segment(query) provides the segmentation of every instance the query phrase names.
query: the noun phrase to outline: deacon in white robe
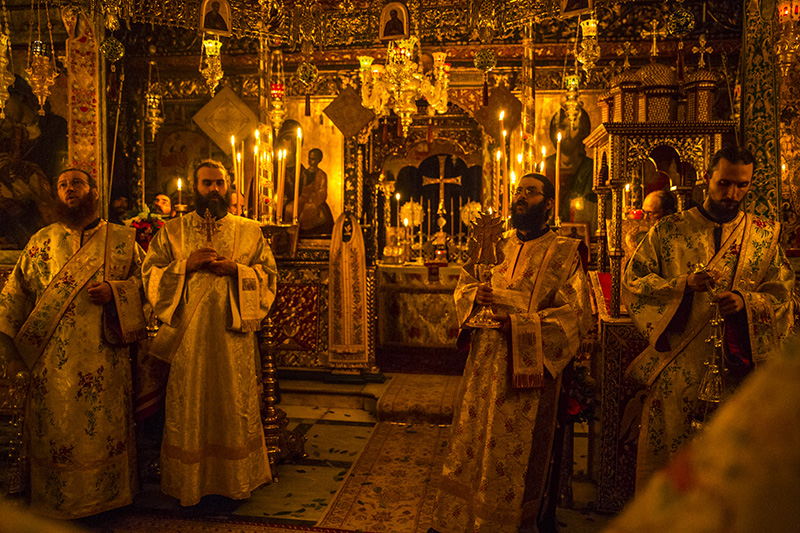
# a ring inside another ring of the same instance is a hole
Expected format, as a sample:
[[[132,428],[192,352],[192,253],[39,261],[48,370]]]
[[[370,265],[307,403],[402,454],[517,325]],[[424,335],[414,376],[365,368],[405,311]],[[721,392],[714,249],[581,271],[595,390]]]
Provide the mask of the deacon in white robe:
[[[183,217],[168,221],[151,242],[143,267],[143,275],[147,296],[163,324],[151,347],[151,354],[170,363],[166,402],[166,419],[161,452],[162,490],[187,506],[197,504],[203,495],[219,495],[234,499],[247,499],[253,490],[271,478],[260,411],[259,355],[256,334],[274,299],[276,287],[276,267],[274,259],[257,222],[227,213],[229,195],[227,171],[219,162],[208,160],[200,164],[194,175],[195,211]]]

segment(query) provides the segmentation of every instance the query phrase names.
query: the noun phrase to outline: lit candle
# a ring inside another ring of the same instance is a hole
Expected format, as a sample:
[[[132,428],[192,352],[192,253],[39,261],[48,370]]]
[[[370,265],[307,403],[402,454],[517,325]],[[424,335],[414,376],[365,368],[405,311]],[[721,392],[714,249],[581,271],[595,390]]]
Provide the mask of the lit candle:
[[[237,215],[242,216],[243,213],[241,211],[244,198],[243,191],[243,187],[240,182],[243,182],[243,177],[241,172],[242,164],[242,153],[238,152],[236,157],[240,172],[239,173],[239,177],[240,183],[238,187],[237,196],[237,204],[236,209]]]
[[[399,205],[400,198],[400,194],[399,192],[395,194],[396,204],[396,229],[397,235],[399,235],[400,221],[400,203]]]
[[[181,178],[178,178],[177,186],[178,194],[178,205],[182,205],[182,182]]]
[[[556,226],[560,225],[560,161],[561,153],[560,148],[562,137],[561,131],[557,136],[555,168],[555,222]]]
[[[523,152],[522,154],[521,152],[517,154],[517,174],[522,175],[523,173]]]
[[[405,240],[409,240],[409,236],[408,231],[409,220],[408,218],[404,218],[403,220],[404,228],[404,238]]]
[[[301,184],[300,182],[301,172],[300,174],[301,166],[302,129],[298,127],[297,132],[297,137],[295,155],[295,186],[293,208],[293,223],[298,224],[298,212],[300,189]]]
[[[429,200],[427,204],[427,208],[425,212],[427,217],[427,240],[430,241],[431,227],[431,215],[430,211],[431,201]]]
[[[280,149],[277,154],[278,174],[278,180],[276,197],[275,202],[275,208],[276,220],[279,225],[283,222],[283,204],[285,184],[284,175],[284,150]]]
[[[258,187],[259,181],[259,148],[258,139],[256,136],[256,144],[254,148],[254,171],[250,189],[252,193],[254,186],[256,193],[257,200],[255,206],[254,219],[258,220],[258,214],[260,201],[260,187]],[[256,134],[258,133],[256,130]]]
[[[625,186],[623,197],[623,210],[627,212],[630,208],[630,196],[631,184],[627,183]]]
[[[502,177],[501,190],[505,191],[508,187],[508,175],[509,163],[506,150],[506,141],[507,133],[504,129],[502,133],[503,137],[502,150],[501,171]],[[508,196],[503,192],[502,213],[504,218],[508,216]]]
[[[513,170],[510,174],[510,186],[508,191],[509,199],[511,199],[514,197],[514,193],[516,178],[516,174]]]
[[[545,169],[546,150],[546,146],[542,146],[541,151],[542,155],[542,159],[540,167],[540,173],[544,175]]]
[[[494,203],[495,207],[499,207],[500,203],[499,193],[500,189],[500,160],[502,155],[500,150],[496,151],[495,164],[495,177],[493,189]]]

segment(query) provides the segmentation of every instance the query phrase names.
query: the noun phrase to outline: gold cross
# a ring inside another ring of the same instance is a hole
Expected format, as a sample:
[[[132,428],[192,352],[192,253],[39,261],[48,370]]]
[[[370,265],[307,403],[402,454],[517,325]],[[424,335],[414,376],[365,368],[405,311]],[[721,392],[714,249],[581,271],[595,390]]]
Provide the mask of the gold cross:
[[[709,46],[706,46],[707,41],[705,35],[701,35],[699,39],[699,47],[696,46],[692,48],[692,52],[696,54],[700,52],[700,60],[698,66],[699,69],[704,69],[706,65],[704,57],[706,53],[713,53],[713,48]]]
[[[461,186],[461,176],[457,176],[452,178],[445,178],[445,163],[448,155],[438,155],[439,169],[439,178],[432,178],[423,176],[423,182],[422,186],[434,185],[439,184],[439,202],[437,214],[441,214],[445,212],[444,205],[444,198],[445,184],[453,184]]]
[[[207,208],[201,222],[196,227],[196,229],[205,234],[207,245],[211,245],[213,236],[218,233],[221,225],[211,213],[208,208]]]
[[[473,223],[473,232],[472,237],[478,245],[471,250],[472,258],[475,263],[497,264],[496,245],[502,236],[503,231],[502,226],[502,220],[499,216],[486,213],[480,213],[478,218]]]
[[[638,50],[634,47],[633,47],[629,41],[626,41],[615,50],[616,54],[619,56],[624,56],[623,70],[630,70],[629,55],[638,53]]]
[[[658,53],[657,44],[657,37],[666,37],[667,33],[665,29],[663,28],[659,30],[656,29],[658,25],[658,21],[653,20],[648,24],[652,29],[649,31],[643,30],[641,33],[642,37],[647,38],[652,37],[653,40],[650,52],[651,57],[657,57]]]

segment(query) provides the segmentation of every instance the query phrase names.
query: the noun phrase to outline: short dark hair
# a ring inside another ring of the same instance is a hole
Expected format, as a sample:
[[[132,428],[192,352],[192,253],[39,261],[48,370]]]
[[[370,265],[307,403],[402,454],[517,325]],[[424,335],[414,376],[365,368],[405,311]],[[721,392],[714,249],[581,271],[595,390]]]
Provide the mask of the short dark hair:
[[[742,164],[746,165],[755,163],[755,159],[752,153],[746,148],[735,145],[728,145],[717,151],[711,158],[707,172],[710,178],[722,158],[733,164]]]
[[[677,198],[671,191],[663,190],[658,190],[653,193],[660,201],[660,209],[663,217],[677,212]]]
[[[542,192],[545,200],[550,199],[555,200],[555,189],[552,183],[545,175],[537,173],[529,173],[522,176],[520,180],[527,178],[533,178],[538,180],[542,182]]]
[[[98,185],[96,180],[91,174],[84,170],[79,168],[67,168],[59,173],[56,178],[56,182],[60,176],[68,172],[77,172],[81,173],[87,177],[87,182],[91,189],[98,189]]]
[[[229,176],[226,168],[221,162],[211,159],[205,159],[198,164],[195,168],[193,174],[193,185],[196,189],[197,185],[198,173],[201,168],[212,168],[220,170],[223,174],[227,183],[229,180]]]
[[[313,152],[315,152],[319,154],[319,160],[322,161],[323,157],[323,153],[321,149],[317,148],[312,148],[309,152],[308,151],[309,155]]]

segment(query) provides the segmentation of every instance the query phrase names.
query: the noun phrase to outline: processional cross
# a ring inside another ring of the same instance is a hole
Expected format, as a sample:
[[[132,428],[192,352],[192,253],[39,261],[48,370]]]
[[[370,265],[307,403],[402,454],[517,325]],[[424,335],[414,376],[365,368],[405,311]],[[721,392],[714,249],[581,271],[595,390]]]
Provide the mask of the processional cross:
[[[205,234],[207,245],[211,245],[213,236],[218,233],[221,225],[211,213],[208,208],[207,208],[201,222],[197,224],[196,229]]]
[[[631,54],[635,54],[639,51],[628,41],[626,41],[617,48],[614,52],[619,56],[624,56],[623,70],[627,70],[630,69],[629,56]]]
[[[650,53],[651,57],[655,58],[658,54],[657,41],[657,37],[667,37],[667,32],[664,28],[660,29],[656,29],[658,25],[658,21],[652,19],[649,24],[651,31],[644,30],[640,32],[643,38],[648,38],[652,37],[653,42],[652,43]]]
[[[439,203],[437,211],[437,214],[442,214],[445,212],[444,201],[445,184],[453,184],[461,186],[461,177],[460,175],[450,178],[445,178],[445,165],[448,155],[438,155],[439,171],[439,178],[432,178],[423,176],[423,187],[430,185],[439,185]]]
[[[692,48],[692,52],[696,54],[699,53],[700,55],[700,60],[698,66],[699,69],[704,69],[706,65],[704,57],[707,52],[709,54],[713,52],[713,48],[709,46],[706,46],[707,42],[705,35],[701,35],[699,39],[699,47],[696,46]]]

